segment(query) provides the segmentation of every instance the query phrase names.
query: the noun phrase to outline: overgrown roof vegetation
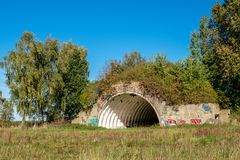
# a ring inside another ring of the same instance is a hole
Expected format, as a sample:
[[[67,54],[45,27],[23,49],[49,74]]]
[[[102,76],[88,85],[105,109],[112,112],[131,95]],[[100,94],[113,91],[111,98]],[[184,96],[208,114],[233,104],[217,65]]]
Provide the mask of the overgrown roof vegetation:
[[[151,57],[148,61],[137,52],[133,52],[129,55],[125,55],[125,57],[120,61],[113,60],[107,65],[106,70],[98,81],[94,82],[84,91],[82,97],[85,97],[82,99],[91,98],[85,102],[93,102],[93,98],[104,92],[109,92],[112,90],[112,86],[120,82],[125,83],[130,83],[134,81],[139,82],[142,88],[146,93],[160,98],[170,104],[204,103],[217,102],[217,95],[213,88],[208,80],[207,70],[204,65],[200,62],[190,57],[183,61],[179,61],[175,63],[166,60],[166,57],[160,54],[156,56]]]

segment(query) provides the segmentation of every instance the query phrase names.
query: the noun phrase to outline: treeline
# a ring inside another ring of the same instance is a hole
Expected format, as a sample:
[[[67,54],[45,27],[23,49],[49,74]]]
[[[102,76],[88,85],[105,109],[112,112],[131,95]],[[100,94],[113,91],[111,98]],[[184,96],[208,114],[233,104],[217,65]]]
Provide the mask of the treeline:
[[[1,65],[6,71],[7,84],[10,89],[11,99],[11,103],[18,108],[17,109],[18,113],[22,116],[22,122],[25,122],[26,117],[31,120],[51,121],[58,119],[70,120],[75,117],[78,112],[80,111],[82,106],[79,98],[82,90],[84,89],[88,82],[88,61],[86,60],[87,52],[84,48],[81,48],[76,45],[69,42],[61,44],[56,40],[48,37],[45,42],[41,42],[34,37],[33,33],[27,32],[26,31],[16,45],[16,50],[9,51],[9,56],[5,57]]]
[[[30,120],[45,121],[51,122],[58,119],[71,120],[77,115],[79,111],[92,105],[100,94],[104,92],[111,92],[111,86],[119,82],[128,83],[132,81],[139,81],[145,92],[158,97],[170,104],[200,103],[217,102],[224,108],[229,108],[235,110],[240,110],[240,21],[240,0],[225,0],[223,4],[217,3],[212,9],[212,14],[210,18],[205,17],[201,20],[199,32],[194,32],[191,37],[190,47],[191,55],[184,60],[173,63],[167,60],[166,57],[160,54],[147,59],[137,52],[133,52],[125,57],[121,60],[112,60],[106,67],[104,72],[99,79],[94,82],[89,83],[88,78],[88,71],[87,50],[69,42],[61,44],[55,39],[49,37],[43,42],[36,39],[32,33],[28,32],[24,33],[16,45],[16,49],[9,52],[9,56],[5,57],[1,65],[6,71],[7,85],[10,87],[11,97],[10,101],[0,97],[0,114],[2,119],[10,120],[13,106],[16,106],[18,112],[23,118],[23,124],[27,116]],[[9,118],[3,114],[9,113]]]

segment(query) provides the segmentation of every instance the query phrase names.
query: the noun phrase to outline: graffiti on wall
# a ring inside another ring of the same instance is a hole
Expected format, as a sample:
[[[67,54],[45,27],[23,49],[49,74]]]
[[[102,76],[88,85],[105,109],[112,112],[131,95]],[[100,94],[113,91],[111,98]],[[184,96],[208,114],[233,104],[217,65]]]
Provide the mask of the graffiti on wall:
[[[187,122],[185,120],[181,119],[180,119],[176,121],[172,119],[168,119],[167,121],[162,120],[160,124],[160,126],[164,127],[167,126],[182,125],[183,125]],[[190,124],[198,125],[202,123],[202,120],[200,119],[191,119],[190,122]]]
[[[90,119],[90,125],[93,126],[97,126],[98,124],[99,119],[95,117],[94,117]]]
[[[201,119],[191,119],[190,122],[190,124],[195,124],[196,125],[201,124]]]
[[[211,109],[208,105],[202,104],[202,107],[204,111],[211,111]]]
[[[172,119],[168,119],[168,125],[171,126],[176,125],[176,121]]]
[[[185,120],[179,119],[177,123],[178,125],[182,125],[185,124]]]
[[[167,121],[162,120],[160,126],[164,127],[167,126],[181,125],[184,125],[186,123],[185,120],[180,119],[176,121],[177,120],[172,119],[168,119]]]

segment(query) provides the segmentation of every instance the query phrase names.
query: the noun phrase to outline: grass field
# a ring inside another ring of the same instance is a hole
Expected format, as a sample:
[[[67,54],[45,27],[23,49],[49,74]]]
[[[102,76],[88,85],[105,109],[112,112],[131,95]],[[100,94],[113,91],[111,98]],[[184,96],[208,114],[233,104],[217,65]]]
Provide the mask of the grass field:
[[[68,126],[32,129],[4,128],[0,129],[0,159],[36,159],[40,160],[53,159],[63,159],[104,160],[112,159],[116,160],[121,159],[125,160],[132,159],[138,160],[140,159],[153,160],[187,159],[191,160],[195,159],[210,160],[233,159],[240,160],[240,126],[225,125],[217,126],[212,126],[208,125],[204,126],[185,126],[165,128],[156,127],[144,128],[135,128],[115,130],[109,130],[100,128],[75,125],[66,125]]]

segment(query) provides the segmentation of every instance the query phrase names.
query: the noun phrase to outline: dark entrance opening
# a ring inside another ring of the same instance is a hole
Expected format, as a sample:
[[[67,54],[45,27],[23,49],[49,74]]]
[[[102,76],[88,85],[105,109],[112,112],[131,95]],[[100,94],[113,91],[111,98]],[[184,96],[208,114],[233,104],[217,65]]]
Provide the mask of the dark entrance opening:
[[[159,123],[158,117],[154,109],[149,102],[142,97],[138,95],[130,93],[125,93],[116,96],[110,99],[104,107],[103,111],[100,114],[99,122],[99,126],[105,127],[108,128],[124,128],[129,127],[148,126],[153,125]]]

